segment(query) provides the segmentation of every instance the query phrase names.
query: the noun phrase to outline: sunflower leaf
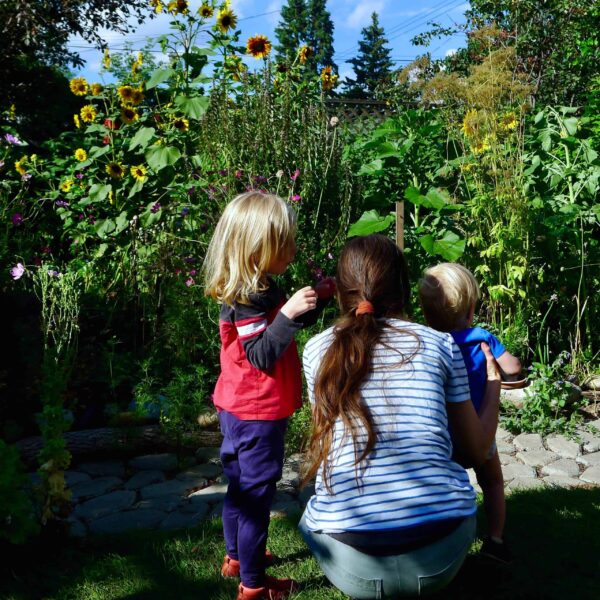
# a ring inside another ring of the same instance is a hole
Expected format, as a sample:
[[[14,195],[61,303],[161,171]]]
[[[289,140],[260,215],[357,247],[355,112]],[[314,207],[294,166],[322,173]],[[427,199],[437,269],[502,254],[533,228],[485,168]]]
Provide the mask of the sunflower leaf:
[[[151,89],[157,86],[165,81],[171,77],[175,74],[174,70],[170,68],[159,68],[153,72],[145,86],[146,90]]]
[[[206,111],[208,107],[209,101],[208,97],[202,96],[194,96],[192,97],[180,95],[174,98],[175,103],[180,110],[187,116],[193,119],[200,119]]]
[[[145,152],[145,157],[148,164],[154,171],[159,171],[165,167],[171,166],[177,162],[181,156],[180,150],[176,147],[159,145],[159,146],[153,145]]]
[[[144,150],[155,133],[155,129],[152,127],[142,127],[134,136],[131,141],[129,147],[130,151],[139,146]]]
[[[363,213],[359,220],[352,224],[349,229],[347,237],[360,236],[364,236],[382,231],[386,229],[394,222],[395,217],[392,213],[385,216],[380,215],[376,210],[371,210]]]

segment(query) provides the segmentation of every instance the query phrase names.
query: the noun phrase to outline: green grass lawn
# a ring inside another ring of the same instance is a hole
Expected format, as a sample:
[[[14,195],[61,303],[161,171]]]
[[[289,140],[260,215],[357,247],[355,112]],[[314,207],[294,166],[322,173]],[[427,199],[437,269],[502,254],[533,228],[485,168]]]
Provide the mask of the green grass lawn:
[[[219,570],[224,550],[220,521],[215,520],[198,529],[183,533],[164,535],[154,533],[82,542],[58,546],[40,542],[12,550],[0,569],[0,598],[10,600],[30,599],[116,600],[151,599],[230,600],[235,598],[236,582],[220,579]],[[434,598],[462,599],[595,599],[600,598],[600,488],[592,489],[531,491],[512,494],[507,501],[508,515],[507,538],[515,555],[515,562],[509,567],[496,565],[476,556],[477,543],[472,549],[463,568],[449,588]],[[340,600],[346,597],[330,586],[307,550],[296,528],[297,517],[272,521],[268,547],[282,559],[271,571],[274,575],[294,577],[304,587],[294,598],[298,600]]]

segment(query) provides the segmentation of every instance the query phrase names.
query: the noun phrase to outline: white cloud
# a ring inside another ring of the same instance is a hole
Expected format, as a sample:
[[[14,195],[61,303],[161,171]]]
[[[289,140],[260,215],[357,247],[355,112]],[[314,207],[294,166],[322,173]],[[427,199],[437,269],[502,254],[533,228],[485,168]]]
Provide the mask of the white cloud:
[[[374,11],[380,14],[386,3],[382,0],[373,0],[371,1],[363,2],[356,6],[355,8],[348,17],[346,21],[346,25],[351,28],[363,28],[369,24],[371,15]]]
[[[452,48],[445,51],[445,57],[450,57],[455,55],[457,51],[457,49],[456,48]]]

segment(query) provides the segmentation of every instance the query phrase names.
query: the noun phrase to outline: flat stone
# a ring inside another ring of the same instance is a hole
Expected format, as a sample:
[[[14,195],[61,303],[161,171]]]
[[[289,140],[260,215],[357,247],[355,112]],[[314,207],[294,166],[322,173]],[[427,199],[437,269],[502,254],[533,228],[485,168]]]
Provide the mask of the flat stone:
[[[77,484],[82,482],[91,480],[91,476],[87,473],[75,471],[65,471],[64,474],[66,483],[69,488]]]
[[[161,454],[154,454],[135,457],[129,461],[129,466],[134,469],[143,470],[174,471],[178,466],[177,455],[170,453],[165,453]]]
[[[514,454],[516,450],[514,443],[502,440],[497,440],[497,449],[499,454]]]
[[[220,448],[216,447],[201,447],[196,450],[195,455],[196,459],[198,463],[220,462]]]
[[[539,489],[545,487],[544,482],[540,479],[525,477],[526,478],[520,477],[514,479],[508,484],[507,489],[510,492],[521,490]]]
[[[511,389],[501,390],[500,400],[507,403],[514,405],[518,409],[522,408],[526,399],[526,389],[522,388],[517,389]]]
[[[534,479],[536,475],[535,471],[532,467],[528,466],[518,463],[513,463],[507,465],[502,469],[503,475],[505,481],[510,481],[514,479],[529,478]]]
[[[226,494],[228,485],[226,484],[215,484],[194,492],[188,495],[188,498],[192,498],[199,497],[205,502],[212,504],[219,502],[223,500]]]
[[[177,496],[165,495],[142,500],[135,504],[133,508],[140,509],[152,509],[161,511],[168,513],[180,508],[185,501],[181,498]]]
[[[114,490],[123,485],[123,481],[117,477],[100,477],[89,481],[85,481],[72,486],[71,490],[72,494],[72,500],[77,501],[83,499],[102,495]]]
[[[523,450],[528,451],[535,450],[539,450],[543,449],[542,437],[538,434],[521,433],[512,440],[518,450]]]
[[[535,450],[517,452],[516,457],[526,465],[533,467],[541,467],[559,459],[559,455],[544,449],[537,449]]]
[[[146,530],[153,529],[166,518],[166,514],[164,512],[152,509],[137,509],[111,514],[90,522],[90,531],[95,534],[115,534],[135,530]]]
[[[542,467],[542,473],[545,475],[571,477],[579,477],[580,470],[577,462],[573,459],[563,458]]]
[[[594,466],[600,466],[600,452],[593,452],[595,453],[584,454],[577,457],[576,460],[578,463],[583,465],[587,467]]]
[[[300,477],[297,468],[284,467],[282,473],[282,477],[280,481],[281,484],[286,487],[291,487],[297,489],[299,485],[300,481]]]
[[[77,466],[77,471],[86,473],[93,477],[117,477],[122,478],[125,472],[125,467],[122,461],[111,460],[111,461],[94,462],[84,463]]]
[[[496,440],[508,441],[512,440],[512,434],[507,430],[500,426],[498,426],[496,432]]]
[[[136,497],[135,491],[119,490],[92,499],[77,506],[74,511],[74,516],[80,519],[87,521],[99,518],[106,515],[124,510],[132,506]]]
[[[590,377],[584,382],[584,385],[585,389],[589,390],[596,391],[600,390],[600,375],[594,375]]]
[[[581,480],[587,483],[591,483],[596,485],[600,485],[600,466],[593,466],[587,468],[580,476]]]
[[[179,496],[185,496],[193,486],[189,481],[182,481],[174,479],[160,483],[150,485],[140,489],[141,498],[146,499],[155,497],[168,495]]]
[[[189,468],[186,470],[181,472],[176,475],[176,479],[214,479],[223,473],[222,468],[218,465],[211,463],[204,464],[198,465]]]
[[[579,431],[578,435],[581,440],[584,451],[588,453],[592,453],[600,451],[600,435],[595,435],[587,431]]]
[[[500,453],[499,452],[499,457],[501,465],[517,464],[521,464],[522,463],[518,462],[515,456],[510,454]]]
[[[209,505],[204,505],[204,510],[194,513],[179,512],[174,512],[168,515],[164,521],[160,525],[160,529],[167,530],[174,530],[187,529],[195,527],[202,523],[205,519],[209,510]]]
[[[203,511],[206,506],[207,512],[210,508],[210,505],[201,498],[203,497],[191,497],[183,501],[183,503],[179,506],[178,511],[190,514],[194,514]]]
[[[547,485],[551,487],[568,488],[580,487],[580,486],[584,485],[584,482],[577,478],[561,476],[547,476],[542,478],[542,481]]]
[[[552,451],[564,458],[575,458],[580,453],[581,449],[580,444],[561,435],[556,435],[554,436],[550,436],[546,438],[546,446]]]
[[[80,539],[86,537],[87,533],[87,529],[84,523],[78,519],[71,515],[66,520],[68,527],[68,536],[71,538]]]
[[[124,488],[131,490],[136,490],[150,485],[156,483],[160,483],[166,480],[164,472],[157,470],[144,470],[136,473],[125,483]]]
[[[588,428],[592,428],[600,432],[600,419],[596,419],[596,420],[585,423]]]

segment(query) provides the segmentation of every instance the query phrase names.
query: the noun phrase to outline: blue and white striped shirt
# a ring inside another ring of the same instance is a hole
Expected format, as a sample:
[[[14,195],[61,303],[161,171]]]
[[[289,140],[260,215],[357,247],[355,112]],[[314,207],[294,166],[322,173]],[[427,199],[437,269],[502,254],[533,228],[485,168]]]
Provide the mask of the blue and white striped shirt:
[[[328,493],[318,471],[315,494],[308,502],[305,514],[308,527],[314,531],[328,532],[388,530],[414,526],[434,521],[467,516],[475,512],[475,494],[465,470],[451,459],[452,445],[448,430],[446,403],[469,401],[469,383],[462,355],[450,334],[439,332],[425,326],[390,318],[381,342],[374,350],[373,359],[374,370],[362,386],[362,397],[368,406],[374,421],[377,440],[364,469],[358,471],[358,482],[352,438],[349,434],[344,438],[341,418],[336,423],[330,457],[332,494]],[[333,327],[310,339],[304,348],[303,361],[310,401],[314,403],[314,382],[323,356],[332,341]],[[408,357],[415,352],[411,360],[399,366],[402,356]],[[399,332],[391,327],[412,332],[418,336]]]

